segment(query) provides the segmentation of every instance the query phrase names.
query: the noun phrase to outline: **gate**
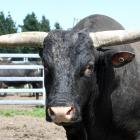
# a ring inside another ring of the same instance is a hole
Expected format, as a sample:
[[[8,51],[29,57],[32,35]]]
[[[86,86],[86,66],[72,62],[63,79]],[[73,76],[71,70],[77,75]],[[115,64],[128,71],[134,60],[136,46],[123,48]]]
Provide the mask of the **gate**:
[[[0,77],[0,82],[12,82],[16,81],[23,82],[30,82],[28,81],[40,82],[42,83],[40,88],[22,88],[14,89],[16,88],[10,89],[6,89],[2,88],[0,89],[0,93],[21,93],[19,94],[26,93],[42,93],[43,95],[42,99],[36,100],[0,100],[0,104],[12,105],[15,104],[24,105],[22,104],[29,105],[45,105],[45,95],[44,78],[44,68],[42,64],[32,64],[28,65],[24,62],[28,62],[29,60],[27,59],[40,59],[40,56],[37,54],[0,54],[0,58],[11,58],[20,59],[22,58],[24,60],[16,61],[11,61],[15,64],[11,65],[8,65],[4,64],[0,65],[0,70],[7,70],[5,69],[14,70],[20,69],[29,70],[41,70],[42,75],[35,77],[37,76],[31,77]],[[24,64],[21,64],[22,63]]]

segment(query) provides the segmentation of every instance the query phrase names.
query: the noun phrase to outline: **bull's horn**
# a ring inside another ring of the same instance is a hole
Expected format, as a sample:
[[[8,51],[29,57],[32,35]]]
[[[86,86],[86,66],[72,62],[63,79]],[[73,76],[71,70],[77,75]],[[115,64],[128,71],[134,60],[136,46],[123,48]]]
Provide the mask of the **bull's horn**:
[[[135,42],[140,41],[140,30],[131,31],[127,30],[114,30],[112,31],[106,31],[96,32],[92,33],[94,32],[89,33],[89,35],[93,41],[94,48],[95,47],[105,47],[114,45],[118,45],[131,43]]]
[[[22,45],[41,46],[43,45],[44,38],[49,34],[45,32],[20,32],[22,33],[17,33],[11,34],[1,35],[0,38],[0,46],[13,46]]]

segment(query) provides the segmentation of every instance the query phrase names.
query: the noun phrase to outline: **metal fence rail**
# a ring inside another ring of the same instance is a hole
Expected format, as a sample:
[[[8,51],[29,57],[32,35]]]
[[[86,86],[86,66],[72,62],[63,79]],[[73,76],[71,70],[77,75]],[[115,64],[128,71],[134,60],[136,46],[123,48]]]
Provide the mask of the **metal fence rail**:
[[[45,95],[44,78],[44,67],[40,64],[41,65],[36,64],[32,64],[28,65],[25,64],[21,65],[15,63],[14,65],[9,65],[11,64],[5,65],[0,65],[0,70],[4,70],[9,69],[9,70],[16,69],[24,69],[31,70],[31,69],[35,70],[40,70],[42,71],[42,75],[37,77],[5,77],[0,77],[0,82],[11,81],[9,82],[20,81],[33,82],[31,81],[38,82],[42,82],[42,87],[40,88],[29,88],[23,89],[25,88],[11,89],[3,89],[5,88],[0,89],[0,93],[32,93],[42,93],[43,95],[43,99],[37,100],[0,100],[0,104],[8,104],[6,105],[18,104],[35,105],[45,105]],[[39,58],[41,57],[37,54],[0,54],[0,57],[3,58],[3,57],[8,58],[23,58],[24,61],[25,57],[27,62],[28,58]]]

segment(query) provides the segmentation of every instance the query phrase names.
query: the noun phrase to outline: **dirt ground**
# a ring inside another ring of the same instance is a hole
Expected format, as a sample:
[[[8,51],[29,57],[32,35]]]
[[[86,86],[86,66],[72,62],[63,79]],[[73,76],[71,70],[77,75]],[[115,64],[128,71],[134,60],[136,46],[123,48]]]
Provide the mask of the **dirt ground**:
[[[46,122],[45,120],[45,116],[44,118],[40,118],[28,116],[22,116],[6,117],[0,116],[0,140],[66,140],[65,131],[63,128],[52,123]],[[21,106],[15,105],[0,105],[0,109],[7,109],[11,108],[12,109],[17,109],[21,110],[26,109],[24,110],[31,109],[32,106],[28,106],[22,105]],[[16,98],[14,97],[12,96],[12,98]]]
[[[65,133],[64,129],[62,127],[58,126],[54,125],[56,124],[46,122],[43,118],[38,118],[27,116],[17,116],[13,117],[0,117],[0,140],[66,140]]]

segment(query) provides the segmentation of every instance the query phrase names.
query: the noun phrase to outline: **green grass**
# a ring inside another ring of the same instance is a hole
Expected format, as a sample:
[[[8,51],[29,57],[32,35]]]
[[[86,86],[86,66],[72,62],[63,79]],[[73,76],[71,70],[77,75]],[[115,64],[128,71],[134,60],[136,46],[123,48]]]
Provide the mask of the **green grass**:
[[[5,116],[10,117],[20,115],[28,116],[39,117],[44,117],[45,115],[45,109],[41,107],[35,107],[30,110],[0,110],[0,116]]]

